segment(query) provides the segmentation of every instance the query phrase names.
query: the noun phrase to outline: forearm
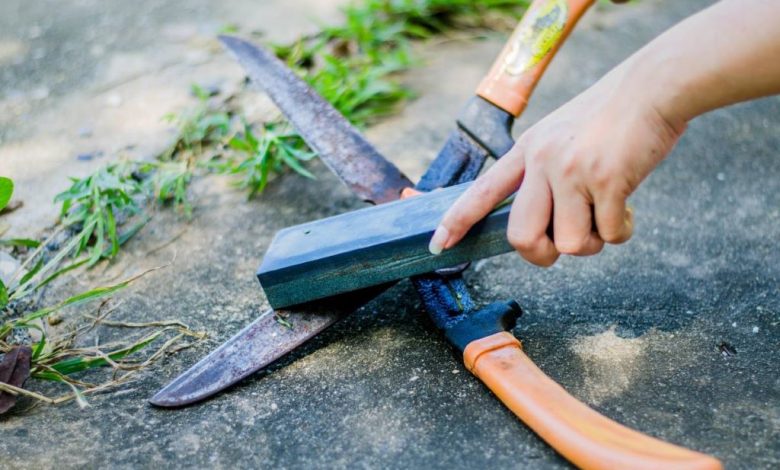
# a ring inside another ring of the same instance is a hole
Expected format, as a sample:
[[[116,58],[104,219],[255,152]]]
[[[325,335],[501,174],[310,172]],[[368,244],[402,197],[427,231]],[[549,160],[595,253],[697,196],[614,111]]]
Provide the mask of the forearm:
[[[720,107],[747,100],[780,93],[780,0],[724,0],[678,24],[644,47],[614,72],[622,74],[621,84],[640,87],[637,92],[648,97],[658,112],[674,126],[681,125],[699,115]]]

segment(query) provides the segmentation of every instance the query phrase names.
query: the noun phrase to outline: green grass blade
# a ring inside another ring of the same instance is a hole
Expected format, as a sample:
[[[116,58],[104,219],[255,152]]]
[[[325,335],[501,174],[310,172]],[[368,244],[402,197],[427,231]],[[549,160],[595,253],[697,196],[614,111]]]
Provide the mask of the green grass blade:
[[[63,360],[51,366],[51,368],[64,375],[68,375],[89,369],[108,365],[110,363],[103,357],[98,356],[96,357],[76,357]],[[149,345],[163,333],[163,329],[147,336],[130,346],[105,354],[113,361],[118,361],[145,348]]]
[[[42,277],[44,274],[57,267],[63,259],[76,249],[81,241],[81,237],[86,233],[91,233],[91,231],[94,226],[94,222],[89,223],[91,224],[86,225],[80,234],[74,237],[50,260],[49,260],[39,272],[25,283],[20,283],[18,287],[14,291],[10,298],[12,300],[20,298],[30,293],[35,288],[30,286],[36,277]]]
[[[116,284],[108,286],[99,287],[73,296],[53,306],[46,307],[33,312],[14,322],[17,325],[24,325],[29,323],[34,320],[45,317],[57,311],[69,306],[76,306],[91,301],[109,296],[125,288],[139,278],[162,267],[158,267],[150,269]]]
[[[20,284],[23,285],[25,284],[34,276],[40,271],[44,264],[43,259],[40,259],[33,268],[28,271],[20,280]]]
[[[35,240],[18,238],[19,239],[8,239],[0,240],[0,246],[18,247],[29,248],[37,248],[40,246],[40,242]]]
[[[118,243],[121,247],[123,245],[133,237],[151,220],[151,216],[145,215],[142,220],[135,224],[129,229],[121,233],[118,238]]]
[[[283,160],[287,166],[291,168],[297,173],[307,178],[312,179],[316,179],[314,174],[305,169],[300,163],[300,161],[291,155],[285,152],[283,155]]]
[[[7,289],[5,285],[1,279],[0,282],[0,309],[3,309],[7,305],[9,301],[9,297]]]
[[[6,207],[10,200],[12,196],[14,188],[14,182],[9,178],[0,176],[0,210]]]
[[[63,274],[64,274],[86,264],[89,260],[89,258],[84,258],[71,264],[55,272],[37,284],[32,290],[37,290],[48,284]]]
[[[35,347],[33,351],[32,358],[33,361],[37,360],[40,356],[42,353],[45,347],[46,343],[46,336],[44,333],[41,337],[41,340],[37,343],[35,343]]]

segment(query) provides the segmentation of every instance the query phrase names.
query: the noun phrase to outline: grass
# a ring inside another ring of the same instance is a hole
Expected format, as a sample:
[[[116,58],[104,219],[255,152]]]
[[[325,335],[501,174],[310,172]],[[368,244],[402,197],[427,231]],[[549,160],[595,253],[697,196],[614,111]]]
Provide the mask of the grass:
[[[412,97],[413,93],[390,78],[393,74],[405,70],[409,65],[402,59],[390,59],[380,64],[367,63],[363,58],[345,60],[325,53],[322,58],[322,66],[305,77],[317,92],[330,102],[337,110],[354,124],[365,126],[388,115],[395,113],[402,102]]]
[[[108,300],[136,280],[138,276],[116,283],[87,290],[47,305],[39,305],[42,289],[61,276],[117,256],[122,246],[150,220],[146,209],[151,201],[161,206],[170,206],[190,219],[194,206],[188,186],[203,173],[216,172],[233,176],[237,186],[253,197],[263,193],[274,176],[289,170],[308,178],[315,177],[305,166],[315,155],[283,118],[257,123],[246,123],[231,107],[230,100],[193,85],[192,92],[197,101],[192,108],[164,118],[176,127],[177,135],[166,149],[150,161],[122,161],[104,166],[86,177],[72,179],[70,188],[57,195],[55,202],[61,204],[60,219],[53,234],[47,240],[15,239],[0,240],[0,247],[24,257],[24,261],[7,285],[0,280],[0,352],[8,352],[17,342],[18,333],[32,338],[33,358],[31,377],[65,384],[70,392],[54,398],[0,382],[0,391],[52,404],[73,400],[86,407],[85,395],[127,383],[139,371],[170,352],[186,347],[204,336],[176,320],[144,323],[113,322],[107,318],[114,309]],[[273,45],[275,52],[353,124],[364,127],[394,112],[414,94],[398,81],[398,75],[416,64],[411,43],[459,29],[492,27],[497,19],[518,16],[528,4],[521,0],[362,0],[344,8],[344,22],[284,45]],[[123,340],[87,347],[83,346],[84,337],[98,328],[139,330],[140,335],[122,334]],[[0,176],[0,211],[10,201],[14,182]],[[111,372],[97,383],[87,383],[81,375],[96,368]],[[69,312],[68,330],[64,333],[56,327],[65,312]],[[85,313],[85,307],[97,303],[97,307]]]
[[[192,85],[191,92],[198,99],[195,107],[180,114],[170,113],[162,117],[165,121],[177,125],[177,136],[172,143],[157,159],[161,161],[186,160],[192,157],[198,157],[207,148],[211,145],[220,143],[229,134],[231,123],[231,113],[226,110],[224,105],[214,105],[211,100],[212,94],[198,85]]]
[[[141,323],[111,322],[107,318],[114,309],[108,300],[103,300],[95,310],[95,315],[87,315],[66,333],[51,338],[46,334],[45,323],[33,323],[37,319],[49,317],[60,307],[34,319],[32,314],[15,323],[14,328],[24,327],[39,331],[40,339],[32,345],[33,349],[30,374],[32,378],[64,384],[69,388],[69,392],[53,398],[39,393],[17,388],[0,382],[0,391],[29,397],[43,403],[58,404],[75,399],[81,408],[88,406],[85,395],[108,390],[129,382],[137,373],[168,354],[192,346],[194,342],[205,338],[205,334],[191,330],[187,325],[177,321],[164,321]],[[124,339],[88,347],[79,345],[82,339],[97,328],[122,330],[137,329],[144,331],[141,335],[128,335],[125,330],[121,334]],[[93,300],[112,294],[128,285],[130,281],[125,281],[117,285],[84,293],[81,297]],[[87,371],[107,367],[111,373],[103,375],[97,383],[87,382],[76,376]],[[13,346],[6,342],[8,335],[0,328],[0,351],[6,352]],[[144,357],[138,358],[139,352],[152,349]],[[184,342],[189,337],[192,341]]]
[[[250,198],[262,192],[268,184],[270,176],[274,173],[280,173],[286,165],[300,175],[314,179],[314,175],[304,168],[303,163],[311,159],[315,156],[296,133],[292,132],[287,124],[274,122],[264,124],[258,137],[250,125],[245,124],[243,133],[238,133],[229,140],[228,145],[234,152],[234,157],[228,160],[219,170],[225,173],[240,175],[237,186],[248,190]]]
[[[274,175],[289,169],[308,178],[314,177],[304,166],[314,155],[282,118],[249,126],[229,107],[228,100],[220,100],[202,87],[193,84],[192,93],[198,101],[194,107],[179,114],[168,114],[164,118],[176,126],[177,135],[172,144],[152,161],[105,167],[95,174],[75,181],[70,189],[58,196],[66,226],[81,228],[79,251],[90,250],[90,266],[106,256],[117,255],[120,236],[114,214],[132,215],[138,209],[134,196],[151,196],[163,205],[171,205],[188,218],[192,216],[193,206],[188,189],[192,181],[201,174],[212,171],[236,176],[236,186],[245,190],[251,198],[262,193]],[[523,11],[529,2],[514,0],[362,0],[344,8],[345,21],[342,25],[323,28],[319,33],[300,38],[289,44],[273,46],[278,56],[285,60],[327,100],[355,125],[364,126],[395,112],[403,102],[413,97],[413,93],[398,82],[397,75],[416,64],[410,46],[412,40],[425,39],[457,29],[487,27],[495,23],[495,15],[515,17]]]
[[[114,163],[101,168],[93,174],[81,179],[73,178],[71,187],[55,197],[55,202],[61,202],[61,224],[65,227],[74,229],[77,233],[76,237],[78,241],[74,256],[88,250],[90,254],[88,264],[93,265],[107,253],[108,257],[113,257],[119,252],[120,236],[117,226],[117,217],[131,217],[140,211],[139,205],[134,198],[143,192],[143,184],[132,174],[135,166],[129,163]]]
[[[355,124],[363,126],[396,111],[399,105],[414,95],[398,83],[394,77],[399,73],[417,64],[410,47],[412,40],[425,39],[457,29],[494,27],[491,15],[518,17],[529,3],[525,1],[511,0],[365,0],[348,5],[344,10],[345,21],[342,25],[325,28],[317,34],[300,38],[291,44],[274,46],[277,55],[298,71],[319,93]]]
[[[135,212],[139,209],[132,197],[139,190],[134,179],[123,180],[128,170],[121,165],[110,165],[97,173],[74,184],[70,191],[62,194],[64,216],[58,229],[44,243],[26,239],[4,240],[3,245],[17,249],[31,250],[26,259],[10,277],[8,284],[0,281],[0,353],[7,353],[20,344],[30,343],[32,350],[30,375],[34,378],[57,382],[68,386],[70,393],[52,398],[0,382],[0,390],[16,396],[24,395],[46,403],[58,403],[74,399],[82,406],[86,405],[85,395],[117,386],[130,380],[135,373],[152,363],[174,348],[183,348],[193,343],[183,343],[184,338],[202,339],[204,334],[192,330],[180,322],[157,322],[146,324],[109,323],[105,320],[113,309],[107,308],[109,299],[139,278],[160,268],[152,269],[117,283],[86,290],[43,307],[32,295],[61,275],[81,266],[112,255],[129,235],[118,235],[115,212]],[[123,340],[86,347],[78,344],[84,336],[98,327],[119,328],[145,328],[143,335],[121,335]],[[107,366],[114,372],[95,384],[76,378],[78,373]],[[9,202],[13,192],[13,182],[0,176],[0,210]],[[69,325],[65,334],[51,329],[63,321],[62,312],[82,311]],[[67,242],[49,251],[56,238],[75,224],[79,225]],[[100,302],[96,315],[87,319],[81,309],[94,302]],[[142,361],[136,359],[137,353],[153,347],[157,348]],[[78,259],[90,239],[95,239],[88,255]]]

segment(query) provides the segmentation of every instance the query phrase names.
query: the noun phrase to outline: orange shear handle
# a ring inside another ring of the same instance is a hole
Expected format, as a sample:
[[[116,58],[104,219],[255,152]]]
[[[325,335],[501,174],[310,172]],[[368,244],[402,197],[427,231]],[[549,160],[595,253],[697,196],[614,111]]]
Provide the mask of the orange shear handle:
[[[559,385],[543,373],[522,351],[521,344],[511,333],[503,332],[470,342],[464,352],[464,361],[467,368],[491,389],[496,396],[516,415],[545,441],[576,466],[585,469],[667,469],[718,470],[722,468],[721,463],[713,457],[661,441],[623,426],[601,415],[570,395]]]
[[[594,2],[594,0],[535,0],[526,12],[488,74],[478,86],[477,95],[499,107],[516,117],[520,115],[525,108],[533,90],[551,60],[581,17]]]

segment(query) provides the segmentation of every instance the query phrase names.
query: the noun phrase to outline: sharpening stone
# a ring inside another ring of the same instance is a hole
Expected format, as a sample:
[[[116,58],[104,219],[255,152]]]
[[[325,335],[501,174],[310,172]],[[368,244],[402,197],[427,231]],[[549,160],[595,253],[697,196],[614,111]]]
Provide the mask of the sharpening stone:
[[[466,183],[401,200],[358,210],[284,229],[276,234],[256,274],[272,307],[282,308],[430,272],[455,265],[512,251],[505,234],[511,204],[501,206],[472,228],[460,243],[438,255],[428,252],[428,245],[434,231],[447,209],[471,183]]]

